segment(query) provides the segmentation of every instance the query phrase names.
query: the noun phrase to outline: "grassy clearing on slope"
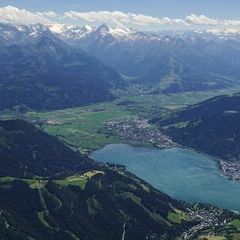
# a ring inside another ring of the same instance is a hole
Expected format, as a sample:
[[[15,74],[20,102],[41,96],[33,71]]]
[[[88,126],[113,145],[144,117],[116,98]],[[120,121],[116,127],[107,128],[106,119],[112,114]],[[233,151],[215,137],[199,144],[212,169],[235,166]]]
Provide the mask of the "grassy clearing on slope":
[[[7,176],[5,177],[0,177],[0,183],[4,183],[5,184],[10,183],[15,180],[17,179],[13,177],[9,177]]]
[[[41,211],[43,212],[38,212],[38,217],[41,223],[48,228],[52,228],[51,227],[45,219],[45,211]]]
[[[239,232],[240,230],[240,220],[238,219],[236,219],[230,222],[230,224],[234,226]]]
[[[77,186],[84,190],[87,183],[90,179],[96,175],[100,174],[104,174],[104,172],[100,171],[90,171],[88,172],[87,172],[82,175],[74,175],[61,180],[54,180],[55,183],[62,186]]]
[[[203,236],[199,237],[199,240],[225,240],[226,238],[222,236]]]
[[[31,188],[36,189],[41,189],[45,187],[47,183],[47,180],[35,179],[36,178],[30,179],[18,178],[7,176],[5,177],[0,177],[0,183],[3,184],[11,184],[13,181],[18,180],[26,182]]]
[[[45,180],[38,180],[32,179],[34,180],[26,180],[28,181],[24,180],[29,183],[31,188],[36,189],[41,189],[45,187],[47,183],[47,181]]]
[[[188,220],[188,216],[185,212],[178,210],[173,211],[175,212],[169,212],[168,215],[167,219],[171,222],[173,223],[180,224],[182,223],[182,221]]]
[[[70,185],[74,186],[78,186],[83,190],[84,190],[87,183],[91,178],[99,174],[103,175],[105,173],[102,171],[97,171],[93,170],[88,172],[87,172],[82,175],[76,175],[70,176],[64,179],[57,179],[52,181],[56,183],[57,184],[63,186],[70,186]],[[19,178],[11,177],[7,177],[9,176],[5,177],[0,177],[0,184],[10,184],[14,181],[17,180],[26,182],[29,186],[30,188],[35,189],[41,189],[45,188],[45,187],[48,182],[48,180],[34,179],[36,178],[30,179]]]
[[[78,186],[83,190],[84,190],[87,182],[87,179],[82,176],[74,176],[61,180],[54,180],[55,183],[62,186],[70,186],[68,185],[74,186]]]
[[[234,233],[232,237],[232,240],[239,240],[240,238],[240,233]]]

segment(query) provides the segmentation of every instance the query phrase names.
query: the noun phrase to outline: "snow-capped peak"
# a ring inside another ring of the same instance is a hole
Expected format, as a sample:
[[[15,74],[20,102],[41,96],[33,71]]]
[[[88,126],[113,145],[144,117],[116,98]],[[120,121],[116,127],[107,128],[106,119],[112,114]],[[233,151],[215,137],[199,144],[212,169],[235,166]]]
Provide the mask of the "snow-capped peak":
[[[78,26],[63,24],[58,24],[44,25],[40,24],[26,25],[16,25],[0,23],[0,38],[6,41],[6,45],[16,44],[37,38],[37,37],[42,36],[54,37],[54,35],[61,38],[61,39],[70,44],[75,44],[80,45],[81,43],[88,44],[89,42],[93,42],[97,40],[102,43],[110,44],[136,42],[153,42],[158,43],[169,42],[178,39],[194,42],[198,42],[200,40],[204,40],[209,41],[214,39],[219,40],[231,39],[239,41],[240,31],[239,29],[215,29],[188,31],[173,31],[175,30],[160,32],[153,32],[137,31],[125,28],[119,28],[108,27],[105,23],[97,28],[88,25],[82,26]]]
[[[106,37],[107,36],[111,36],[117,39],[118,38],[122,38],[126,37],[132,33],[134,31],[124,28],[111,28],[104,24],[101,25],[97,28],[91,27],[93,26],[86,25],[82,27],[70,25],[60,24],[54,24],[49,26],[50,30],[55,33],[59,34],[63,39],[72,40],[79,40],[89,36],[93,33],[96,38],[96,36],[102,38]]]
[[[240,29],[234,28],[226,28],[222,29],[211,29],[207,30],[207,32],[217,35],[225,35],[238,34],[240,33]]]
[[[83,29],[84,29],[89,32],[93,31],[94,29],[95,28],[89,25],[84,25]]]
[[[82,27],[72,25],[60,24],[52,24],[54,25],[49,25],[50,30],[53,32],[58,34],[62,37],[66,39],[77,39],[82,38],[87,34],[91,33],[94,29],[94,28],[88,25],[86,25]]]
[[[115,37],[120,37],[124,36],[129,35],[132,31],[126,28],[111,28],[106,25],[107,24],[103,24],[99,26],[96,30],[97,33],[102,35],[104,36],[109,34]]]
[[[60,24],[51,24],[53,25],[49,25],[49,29],[53,32],[60,34],[62,33],[67,26],[68,25]]]
[[[49,28],[47,26],[40,24],[36,24],[32,25],[29,25],[27,30],[29,34],[30,37],[36,37],[40,35],[45,32],[50,32]]]
[[[128,29],[120,28],[110,28],[109,32],[111,32],[109,33],[116,37],[123,37],[128,35],[132,33],[132,31]]]

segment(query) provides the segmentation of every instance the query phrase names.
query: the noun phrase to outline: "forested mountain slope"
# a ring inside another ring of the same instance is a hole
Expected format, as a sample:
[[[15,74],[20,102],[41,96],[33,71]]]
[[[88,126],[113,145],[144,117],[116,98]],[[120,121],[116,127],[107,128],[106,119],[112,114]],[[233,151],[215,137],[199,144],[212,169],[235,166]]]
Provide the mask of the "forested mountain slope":
[[[40,36],[29,41],[22,45],[16,45],[6,46],[4,43],[0,44],[0,102],[0,110],[11,108],[18,106],[24,106],[29,108],[38,110],[49,109],[57,109],[77,106],[95,102],[111,100],[113,97],[109,90],[126,86],[123,80],[117,72],[110,68],[81,50],[74,49],[66,44],[56,36]]]
[[[198,221],[188,219],[186,204],[174,200],[153,188],[148,184],[134,176],[96,163],[84,156],[74,152],[61,143],[55,138],[47,135],[29,124],[21,120],[1,121],[0,126],[1,131],[0,144],[0,232],[1,240],[14,239],[20,240],[33,239],[42,239],[51,240],[55,239],[74,240],[78,239],[89,240],[101,239],[103,240],[122,239],[126,231],[125,240],[144,239],[149,236],[153,239],[174,239]],[[175,221],[174,217],[181,219]]]
[[[176,141],[183,145],[195,148],[196,149],[202,151],[229,161],[240,161],[240,94],[236,94],[229,96],[219,96],[184,109],[175,111],[163,117],[152,119],[152,122],[165,129],[165,132],[171,136]]]

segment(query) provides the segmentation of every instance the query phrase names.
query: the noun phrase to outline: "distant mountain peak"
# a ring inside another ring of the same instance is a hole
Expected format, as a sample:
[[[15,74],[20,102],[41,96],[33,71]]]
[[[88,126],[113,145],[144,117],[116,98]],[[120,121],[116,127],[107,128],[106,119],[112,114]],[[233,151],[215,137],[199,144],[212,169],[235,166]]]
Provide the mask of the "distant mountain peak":
[[[33,42],[35,46],[40,47],[54,47],[56,50],[56,47],[60,48],[67,47],[66,43],[62,40],[56,37],[57,36],[52,36],[42,35],[35,39],[34,40]]]
[[[89,25],[85,25],[82,27],[77,26],[73,25],[57,24],[51,24],[53,25],[49,25],[49,29],[54,33],[59,35],[64,39],[80,39],[89,34],[96,29],[93,27]]]
[[[108,34],[109,34],[110,30],[110,28],[105,24],[100,25],[97,29],[96,32],[96,33],[104,36]]]
[[[97,29],[98,31],[101,30],[108,30],[109,32],[110,29],[106,23],[104,23],[100,25]]]
[[[86,25],[83,26],[83,30],[84,29],[88,31],[90,31],[94,30],[94,27],[91,26],[86,24]]]

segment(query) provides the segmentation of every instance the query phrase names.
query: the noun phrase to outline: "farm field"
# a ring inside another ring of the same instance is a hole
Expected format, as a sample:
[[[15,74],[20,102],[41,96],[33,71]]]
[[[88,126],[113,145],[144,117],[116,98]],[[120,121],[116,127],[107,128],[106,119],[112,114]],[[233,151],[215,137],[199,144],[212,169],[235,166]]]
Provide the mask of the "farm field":
[[[29,111],[25,113],[21,113],[14,111],[5,111],[0,114],[0,119],[22,118],[32,122],[43,130],[50,134],[58,137],[62,141],[68,145],[83,152],[90,152],[101,148],[108,144],[121,143],[132,143],[115,136],[106,134],[103,131],[106,122],[117,120],[123,118],[139,116],[137,117],[149,118],[176,109],[188,106],[188,105],[200,102],[213,96],[236,92],[239,90],[235,89],[229,89],[216,91],[192,92],[173,94],[167,95],[163,94],[157,95],[143,95],[137,96],[123,95],[114,101],[94,104],[82,107],[69,108],[61,110],[39,112]]]
[[[118,143],[121,141],[116,137],[107,135],[101,132],[104,126],[105,122],[129,116],[132,116],[132,113],[121,108],[117,106],[112,103],[103,103],[85,107],[75,108],[56,111],[46,112],[30,112],[25,115],[28,119],[36,120],[44,123],[40,125],[42,129],[50,134],[57,136],[61,140],[67,144],[71,146],[80,150],[93,150],[98,149],[108,144],[113,143]],[[49,121],[53,121],[49,125]]]

